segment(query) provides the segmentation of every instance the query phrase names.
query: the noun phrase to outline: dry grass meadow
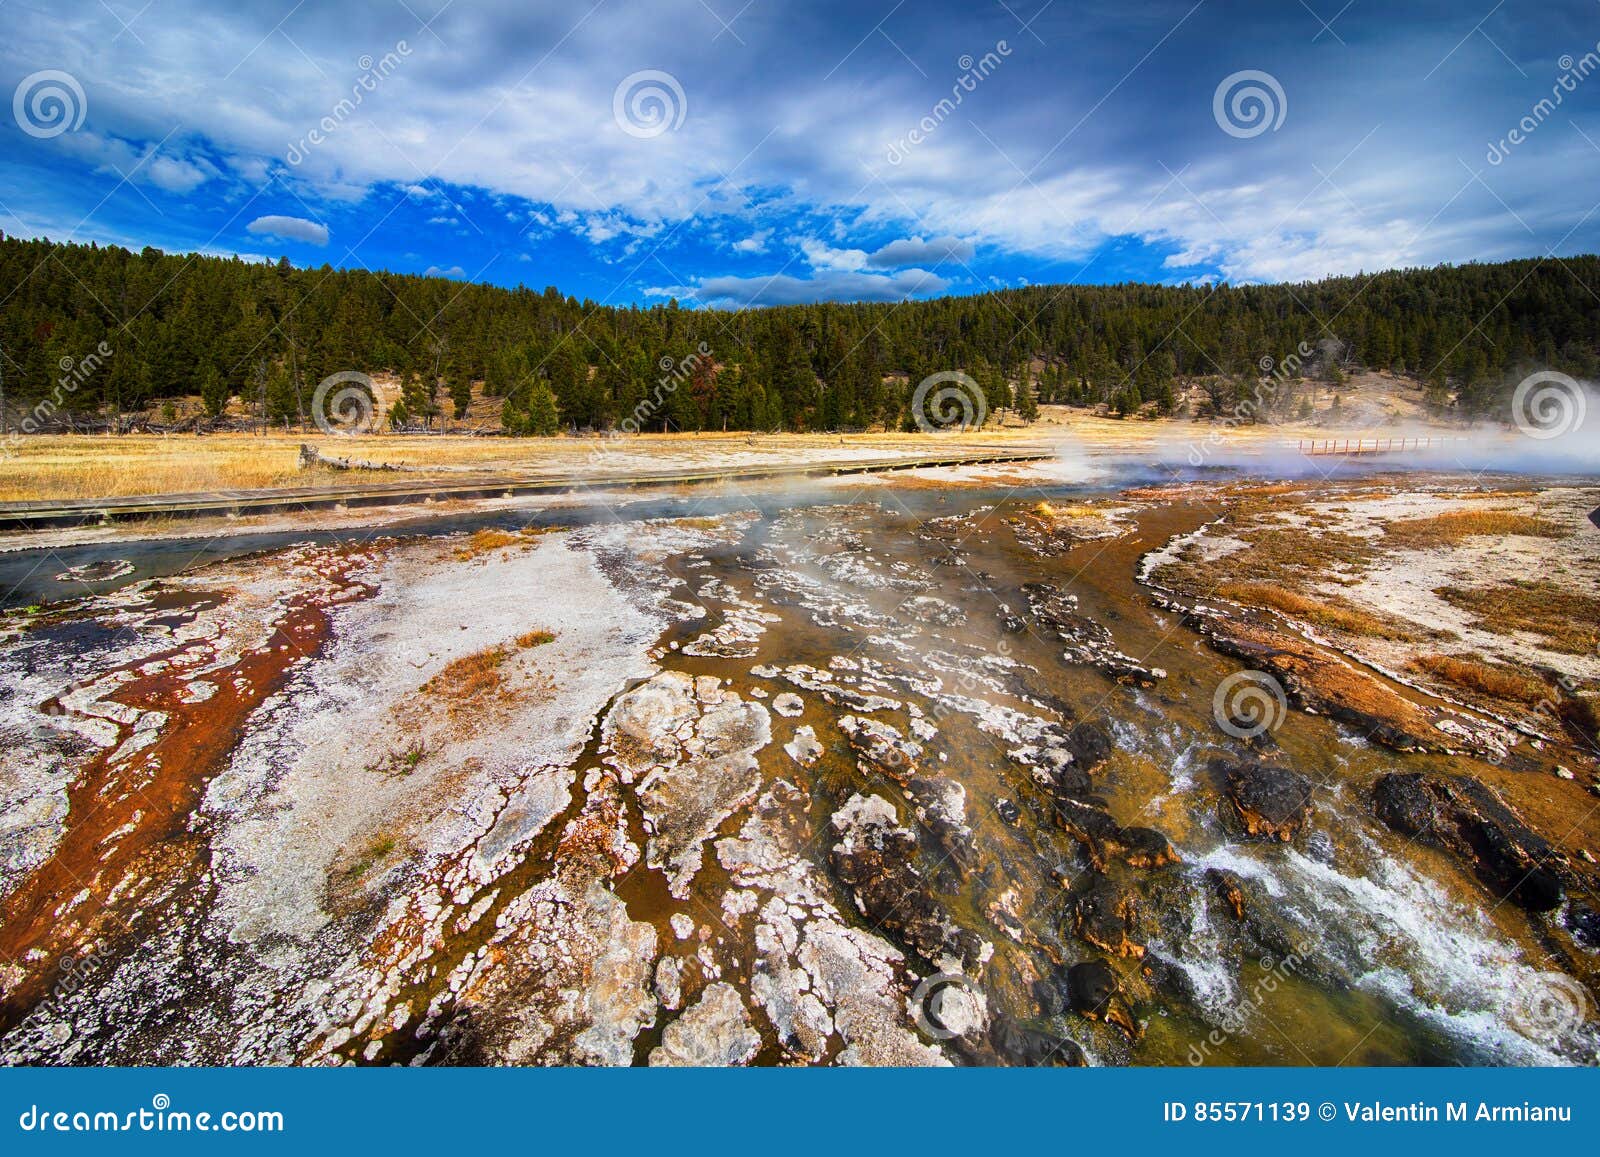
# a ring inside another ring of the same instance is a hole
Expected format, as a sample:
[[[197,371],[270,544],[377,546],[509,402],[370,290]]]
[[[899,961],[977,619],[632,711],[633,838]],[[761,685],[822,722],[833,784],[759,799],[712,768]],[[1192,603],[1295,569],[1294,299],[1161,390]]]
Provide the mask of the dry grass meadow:
[[[467,473],[503,476],[541,475],[582,478],[655,471],[934,455],[964,451],[1057,448],[1089,454],[1151,451],[1202,442],[1212,454],[1219,448],[1292,448],[1297,439],[1327,436],[1327,429],[1300,425],[1225,426],[1180,420],[1115,419],[1048,405],[1037,424],[994,426],[966,433],[766,434],[731,433],[647,434],[616,438],[581,437],[509,438],[496,436],[375,434],[341,438],[316,433],[32,436],[17,441],[0,459],[0,503],[270,489],[397,480],[390,472],[305,470],[299,467],[299,447],[309,443],[327,456],[408,468],[413,478]]]

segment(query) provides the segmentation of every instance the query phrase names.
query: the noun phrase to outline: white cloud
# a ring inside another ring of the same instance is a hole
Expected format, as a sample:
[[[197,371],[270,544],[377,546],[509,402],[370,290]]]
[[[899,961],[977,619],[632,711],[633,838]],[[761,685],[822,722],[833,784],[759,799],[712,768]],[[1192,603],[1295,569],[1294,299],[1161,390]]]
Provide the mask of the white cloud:
[[[820,271],[812,278],[799,278],[781,274],[769,277],[719,277],[704,280],[692,291],[696,299],[710,305],[759,306],[797,304],[828,300],[873,301],[883,302],[942,292],[951,283],[935,274],[921,269],[909,269],[890,274],[878,274],[845,270]]]
[[[892,241],[868,255],[867,264],[874,268],[897,268],[911,265],[936,264],[946,260],[965,262],[973,257],[975,250],[973,243],[951,236],[937,237],[926,240],[919,236]]]
[[[827,72],[857,35],[840,27],[841,46],[798,39],[784,21],[742,20],[739,66],[707,36],[662,37],[660,23],[608,5],[574,16],[566,6],[505,0],[444,9],[426,36],[404,6],[304,5],[283,25],[299,52],[272,35],[278,15],[187,0],[165,0],[139,19],[139,38],[95,36],[92,18],[36,20],[0,49],[8,75],[23,75],[45,59],[94,83],[88,127],[49,143],[126,172],[176,125],[183,128],[133,178],[178,193],[215,179],[208,153],[246,182],[285,172],[285,144],[303,139],[349,91],[351,45],[411,44],[403,74],[387,79],[362,111],[382,133],[342,125],[292,170],[308,197],[355,199],[382,185],[431,202],[438,181],[549,205],[567,226],[581,220],[593,244],[650,236],[694,216],[736,218],[734,253],[763,252],[753,200],[781,199],[786,210],[817,215],[807,259],[818,273],[889,269],[959,258],[966,245],[1055,261],[1088,261],[1110,237],[1138,236],[1242,279],[1273,279],[1536,250],[1534,239],[1454,162],[1457,154],[1474,162],[1504,125],[1481,126],[1438,111],[1446,100],[1469,105],[1481,76],[1503,82],[1506,62],[1485,45],[1483,63],[1464,50],[1421,93],[1415,89],[1419,45],[1398,29],[1391,45],[1363,46],[1362,86],[1348,86],[1348,68],[1310,54],[1281,66],[1294,104],[1285,131],[1242,142],[1211,123],[1209,82],[1188,93],[1181,36],[1164,47],[1063,146],[1061,109],[1092,105],[1123,66],[1107,48],[1110,20],[1085,29],[1085,62],[1116,62],[1113,71],[1055,69],[1043,49],[1027,64],[1021,46],[1005,72],[969,97],[974,121],[954,117],[894,166],[884,152],[927,112],[928,86],[907,67],[876,68],[865,48],[836,75]],[[1562,179],[1592,155],[1577,133],[1563,149],[1553,127],[1511,164],[1482,174],[1500,197],[1555,241],[1589,209],[1583,182]],[[684,82],[690,108],[681,128],[644,141],[627,135],[612,121],[612,89],[626,73],[641,67],[665,67]],[[864,225],[901,240],[871,254],[841,246]],[[560,45],[533,73],[508,44]],[[751,83],[751,71],[784,62],[783,83]],[[710,19],[698,3],[683,3],[683,23]],[[911,249],[961,238],[943,257]],[[1004,86],[1026,80],[1025,100]]]
[[[442,268],[436,265],[430,265],[424,272],[424,276],[431,277],[461,278],[465,276],[465,271],[459,264],[446,268]]]
[[[799,245],[806,259],[813,269],[824,271],[854,271],[862,269],[867,263],[868,255],[862,249],[835,249],[818,240],[807,238],[802,238]]]
[[[324,247],[329,241],[329,230],[325,225],[304,218],[276,215],[267,215],[252,220],[246,227],[247,232],[257,235],[268,236],[283,240],[299,241]]]
[[[151,185],[171,193],[187,193],[221,173],[205,157],[180,155],[159,149],[153,144],[132,142],[118,137],[84,131],[61,137],[61,147],[94,165],[99,170],[131,181]]]

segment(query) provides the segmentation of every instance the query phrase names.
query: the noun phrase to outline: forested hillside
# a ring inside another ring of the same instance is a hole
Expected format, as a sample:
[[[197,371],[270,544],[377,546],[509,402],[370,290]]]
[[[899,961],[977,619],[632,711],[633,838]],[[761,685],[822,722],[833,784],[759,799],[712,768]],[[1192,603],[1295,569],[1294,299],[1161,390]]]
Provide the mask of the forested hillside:
[[[394,372],[406,382],[404,410],[414,422],[465,409],[472,381],[504,403],[507,428],[525,433],[612,426],[654,394],[645,429],[852,429],[903,425],[913,385],[936,370],[964,370],[983,385],[991,410],[1012,406],[1026,418],[1038,401],[1112,405],[1120,412],[1171,407],[1177,386],[1198,381],[1217,409],[1271,381],[1313,371],[1334,378],[1352,365],[1391,370],[1425,381],[1433,401],[1474,415],[1495,411],[1524,371],[1544,367],[1591,378],[1600,372],[1600,296],[1600,257],[1407,270],[1291,286],[1040,286],[898,304],[822,304],[736,312],[681,308],[677,303],[616,308],[563,296],[557,289],[508,289],[428,277],[272,264],[0,237],[0,365],[11,412],[54,395],[62,413],[147,411],[164,399],[198,394],[215,414],[235,395],[279,423],[299,419],[317,382],[338,371]],[[1274,396],[1275,407],[1293,401],[1292,385]],[[681,379],[665,394],[656,386],[673,373]]]

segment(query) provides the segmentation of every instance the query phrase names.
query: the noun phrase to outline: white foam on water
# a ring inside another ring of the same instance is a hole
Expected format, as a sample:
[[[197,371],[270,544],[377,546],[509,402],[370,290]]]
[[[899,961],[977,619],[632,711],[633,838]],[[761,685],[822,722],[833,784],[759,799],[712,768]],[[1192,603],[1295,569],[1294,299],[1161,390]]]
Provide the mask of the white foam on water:
[[[1499,934],[1487,917],[1460,904],[1441,885],[1408,865],[1388,857],[1378,844],[1352,826],[1348,834],[1360,843],[1368,875],[1349,875],[1290,848],[1275,852],[1272,864],[1237,846],[1222,846],[1196,861],[1197,868],[1221,867],[1262,885],[1281,908],[1304,926],[1309,950],[1327,952],[1351,972],[1358,987],[1385,997],[1465,1047],[1479,1059],[1491,1063],[1551,1065],[1593,1060],[1594,1041],[1585,1037],[1582,1025],[1519,1029],[1518,1017],[1548,975],[1525,961],[1519,948]]]
[[[1240,995],[1236,976],[1231,968],[1220,930],[1214,925],[1203,889],[1191,889],[1191,917],[1189,935],[1177,950],[1163,953],[1186,974],[1193,988],[1196,1001],[1208,1018],[1219,1024],[1236,1019],[1240,1014]],[[1163,947],[1152,942],[1152,948]]]

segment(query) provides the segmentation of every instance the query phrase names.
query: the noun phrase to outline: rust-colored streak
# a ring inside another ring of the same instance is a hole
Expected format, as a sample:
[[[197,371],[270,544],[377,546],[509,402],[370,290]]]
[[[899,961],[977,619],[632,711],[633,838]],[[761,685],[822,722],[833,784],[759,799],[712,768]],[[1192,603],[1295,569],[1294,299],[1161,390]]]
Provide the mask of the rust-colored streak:
[[[268,640],[226,667],[206,672],[203,679],[216,685],[215,695],[197,703],[182,697],[198,657],[209,661],[212,640],[202,640],[104,673],[143,668],[160,659],[180,660],[162,671],[134,678],[106,696],[107,700],[168,716],[157,740],[119,762],[112,757],[134,728],[119,724],[118,742],[93,755],[69,791],[69,809],[63,835],[51,858],[40,865],[0,906],[0,957],[23,964],[28,974],[0,997],[0,1033],[11,1029],[41,997],[55,960],[95,938],[119,939],[142,900],[142,879],[159,874],[164,885],[197,876],[204,859],[204,845],[187,828],[211,778],[223,767],[251,713],[284,684],[296,659],[316,653],[331,634],[330,608],[372,596],[377,588],[349,578],[353,563],[338,554],[327,560],[322,589],[290,597]],[[67,906],[79,892],[87,895],[69,910]]]

